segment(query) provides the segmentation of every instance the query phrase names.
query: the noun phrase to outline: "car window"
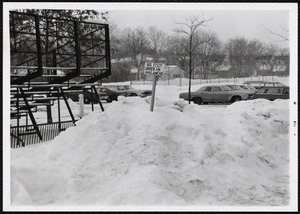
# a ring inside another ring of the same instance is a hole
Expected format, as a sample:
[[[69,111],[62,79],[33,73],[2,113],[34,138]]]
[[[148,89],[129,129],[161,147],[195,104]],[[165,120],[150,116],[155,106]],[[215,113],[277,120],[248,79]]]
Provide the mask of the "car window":
[[[262,89],[258,90],[259,91],[256,93],[261,94],[267,93],[268,89],[264,88],[260,88]]]
[[[232,91],[232,90],[229,86],[225,85],[221,87],[226,91]]]
[[[283,94],[289,94],[290,92],[289,88],[283,88]]]
[[[128,85],[127,85],[123,87],[127,90],[134,89],[132,86]]]
[[[270,94],[281,94],[281,89],[279,88],[271,88],[267,89],[267,92],[265,93]]]
[[[118,86],[117,89],[120,90],[126,90],[124,86]]]
[[[289,88],[287,88],[284,90],[284,94],[289,94]]]
[[[242,90],[242,88],[240,86],[234,85],[229,86],[234,90]]]
[[[212,92],[220,92],[221,90],[221,88],[219,87],[212,87]]]
[[[256,90],[254,89],[256,88],[251,85],[250,85],[245,86],[248,87],[249,89]]]
[[[204,91],[211,92],[212,90],[212,88],[211,87],[207,87],[202,90]]]

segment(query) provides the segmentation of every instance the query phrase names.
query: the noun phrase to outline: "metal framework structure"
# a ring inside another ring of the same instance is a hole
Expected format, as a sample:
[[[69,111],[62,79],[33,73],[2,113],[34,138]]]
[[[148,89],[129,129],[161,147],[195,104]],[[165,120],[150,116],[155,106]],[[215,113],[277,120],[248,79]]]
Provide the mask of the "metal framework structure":
[[[17,127],[11,126],[11,143],[12,147],[24,146],[33,142],[28,142],[28,136],[34,135],[37,137],[31,137],[32,141],[41,141],[49,139],[42,130],[49,130],[46,128],[40,129],[41,125],[36,123],[33,110],[38,106],[46,106],[50,109],[56,99],[58,104],[58,126],[53,126],[53,123],[49,123],[49,127],[58,127],[58,132],[52,131],[50,136],[63,130],[62,124],[71,124],[75,125],[75,119],[65,93],[75,91],[81,91],[85,88],[90,88],[98,98],[101,109],[104,111],[101,101],[96,89],[95,82],[107,77],[111,75],[110,51],[109,36],[109,26],[104,24],[41,16],[37,15],[12,11],[10,13],[10,27],[11,69],[10,73],[11,79],[11,119],[17,119]],[[61,121],[60,114],[60,100],[64,100],[72,121]],[[31,124],[26,128],[20,126],[19,119],[22,117],[30,118]],[[35,98],[37,94],[41,94],[45,96],[41,98]],[[70,84],[74,79],[78,80],[77,84]],[[43,127],[47,126],[43,123]]]

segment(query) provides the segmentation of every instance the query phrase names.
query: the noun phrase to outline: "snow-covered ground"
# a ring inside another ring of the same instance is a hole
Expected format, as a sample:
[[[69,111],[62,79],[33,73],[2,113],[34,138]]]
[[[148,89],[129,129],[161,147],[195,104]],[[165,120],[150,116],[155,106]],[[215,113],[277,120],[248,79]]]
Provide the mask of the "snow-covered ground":
[[[291,195],[295,195],[290,179],[294,169],[290,170],[290,147],[295,148],[290,138],[289,100],[270,101],[262,99],[242,101],[229,105],[194,105],[178,99],[179,93],[187,90],[187,84],[178,85],[158,81],[154,111],[150,113],[150,98],[128,97],[119,97],[118,102],[104,103],[105,111],[101,111],[99,106],[95,106],[95,112],[90,112],[90,106],[85,106],[85,116],[77,122],[76,127],[69,128],[51,141],[16,149],[11,149],[11,205],[17,209],[26,206],[31,209],[62,209],[66,206],[78,209],[82,207],[105,209],[112,207],[112,209],[128,208],[133,209],[176,209],[206,209],[219,210],[225,207],[232,209],[257,209],[261,207],[272,209],[284,209],[292,203]],[[151,89],[151,84],[134,85],[135,88]],[[78,112],[78,104],[70,102],[74,112]],[[39,111],[37,116],[41,119],[46,112]],[[199,83],[193,83],[194,90],[199,87]],[[288,81],[280,81],[288,86]],[[66,109],[62,104],[64,115]]]

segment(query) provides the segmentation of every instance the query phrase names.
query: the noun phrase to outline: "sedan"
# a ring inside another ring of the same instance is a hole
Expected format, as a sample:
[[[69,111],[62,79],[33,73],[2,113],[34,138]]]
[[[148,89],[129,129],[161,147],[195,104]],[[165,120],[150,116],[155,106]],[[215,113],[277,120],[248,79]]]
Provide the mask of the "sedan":
[[[141,90],[133,88],[131,85],[108,85],[104,86],[101,86],[102,90],[102,92],[106,92],[107,102],[111,102],[113,100],[117,100],[117,97],[120,96],[138,96],[143,98],[149,96],[151,96],[152,92],[152,90]]]
[[[234,91],[229,87],[226,85],[205,85],[201,87],[196,91],[192,92],[191,93],[191,101],[192,101],[197,104],[206,103],[228,102],[232,102],[231,103],[242,100],[246,100],[250,98],[249,97],[248,93],[241,91]],[[185,93],[180,93],[179,97],[184,99],[187,100],[189,99],[189,93],[187,92],[183,92]]]
[[[72,101],[77,102],[79,101],[79,94],[83,94],[84,103],[87,104],[91,103],[91,102],[95,103],[99,103],[99,101],[95,93],[90,90],[85,88],[86,89],[80,90],[78,90],[75,92],[66,93],[66,96],[72,100]]]

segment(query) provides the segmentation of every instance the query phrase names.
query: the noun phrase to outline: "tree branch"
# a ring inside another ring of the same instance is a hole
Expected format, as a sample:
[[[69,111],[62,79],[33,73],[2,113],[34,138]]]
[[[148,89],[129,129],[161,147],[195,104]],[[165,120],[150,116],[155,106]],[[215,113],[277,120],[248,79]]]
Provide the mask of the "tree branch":
[[[190,53],[188,49],[183,45],[185,44],[183,44],[179,41],[174,41],[183,47],[187,53]]]
[[[266,30],[270,33],[283,39],[283,41],[289,41],[289,39],[285,36],[282,35],[278,33],[276,33],[270,30],[263,25],[262,25],[264,28]]]

